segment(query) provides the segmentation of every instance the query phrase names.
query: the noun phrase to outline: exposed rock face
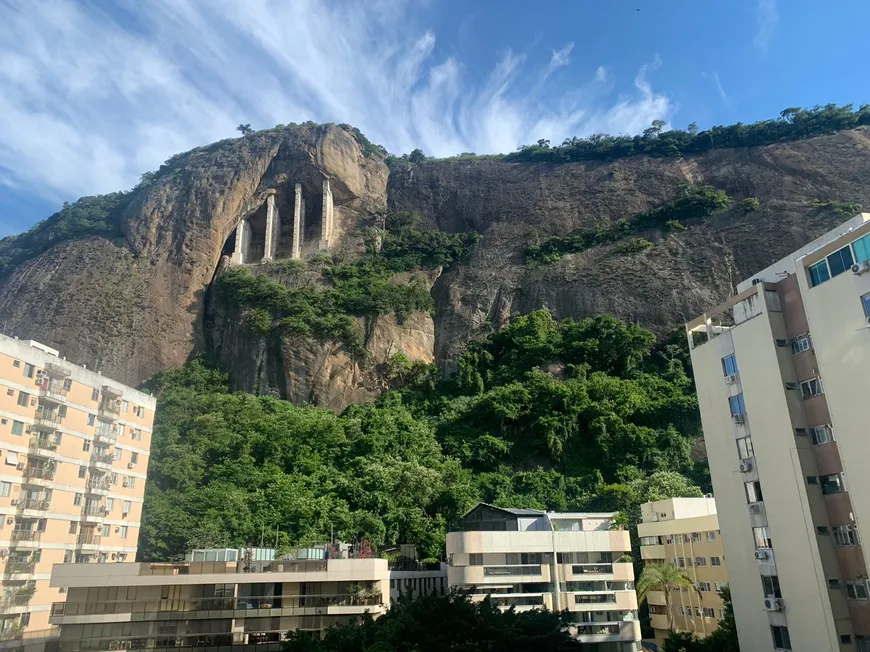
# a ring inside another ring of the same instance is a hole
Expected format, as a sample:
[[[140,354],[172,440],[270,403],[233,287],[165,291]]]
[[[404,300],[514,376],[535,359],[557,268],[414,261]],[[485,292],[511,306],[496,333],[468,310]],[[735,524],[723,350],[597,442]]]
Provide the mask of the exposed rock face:
[[[298,181],[311,196],[319,196],[324,178],[330,179],[335,205],[338,247],[356,248],[348,233],[361,215],[384,206],[388,170],[382,162],[364,156],[355,138],[341,127],[319,126],[258,133],[191,154],[184,168],[139,191],[122,219],[126,240],[113,243],[102,238],[64,243],[16,269],[0,288],[0,306],[8,332],[54,345],[71,359],[101,370],[108,376],[136,384],[159,370],[183,364],[195,349],[204,347],[202,323],[205,296],[225,243],[239,221],[258,208],[270,190],[276,189],[280,200],[292,195]],[[306,224],[306,233],[316,233],[317,224]]]
[[[162,369],[183,364],[193,351],[210,349],[226,361],[238,387],[283,395],[299,403],[314,403],[335,409],[376,396],[383,378],[352,361],[338,345],[250,337],[239,324],[219,315],[203,328],[208,289],[226,242],[240,220],[258,209],[271,191],[281,217],[292,215],[294,185],[301,182],[307,211],[302,257],[316,253],[317,200],[326,178],[334,198],[336,249],[359,251],[359,239],[353,234],[366,215],[387,205],[420,211],[429,226],[449,231],[476,230],[483,236],[467,263],[451,267],[434,282],[436,318],[418,314],[402,325],[384,316],[367,325],[367,346],[375,367],[400,350],[414,360],[433,360],[450,371],[465,344],[502,326],[514,314],[548,306],[559,318],[608,312],[662,332],[727,297],[736,283],[848,217],[813,207],[813,200],[853,201],[870,207],[870,132],[861,129],[808,140],[754,148],[715,151],[688,159],[629,158],[607,163],[531,164],[486,160],[460,160],[425,164],[389,172],[383,162],[364,156],[355,138],[341,127],[325,126],[259,133],[191,153],[183,167],[138,192],[124,214],[124,238],[113,241],[98,237],[63,243],[19,267],[0,285],[0,303],[6,332],[56,345],[68,358],[133,384]],[[708,183],[725,190],[736,200],[733,208],[677,234],[643,234],[657,245],[639,255],[625,256],[609,245],[565,257],[559,264],[525,268],[522,253],[528,244],[582,226],[605,225],[670,200],[681,182]],[[749,195],[760,198],[761,210],[745,214],[738,202]]]

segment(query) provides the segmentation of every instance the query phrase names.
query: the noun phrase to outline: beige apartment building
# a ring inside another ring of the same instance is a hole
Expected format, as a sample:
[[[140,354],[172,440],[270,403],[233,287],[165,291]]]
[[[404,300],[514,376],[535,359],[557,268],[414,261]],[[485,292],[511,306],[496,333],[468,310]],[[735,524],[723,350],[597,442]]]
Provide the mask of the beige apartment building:
[[[740,284],[735,297],[686,324],[713,484],[728,563],[728,571],[741,650],[870,651],[870,590],[867,553],[860,530],[870,519],[870,454],[866,408],[870,387],[870,213],[858,215]]]
[[[197,550],[184,563],[133,563],[94,565],[67,564],[55,566],[50,585],[67,590],[66,600],[53,605],[51,622],[61,626],[59,645],[61,652],[155,648],[190,649],[206,652],[220,648],[269,652],[280,650],[290,630],[320,632],[332,625],[346,623],[367,613],[376,617],[386,612],[391,602],[403,595],[446,594],[447,566],[430,568],[418,563],[393,563],[381,558],[358,558],[343,548],[334,558],[326,547],[302,550],[291,559],[274,559],[274,549]]]
[[[572,632],[584,645],[584,649],[596,652],[633,652],[640,649],[641,632],[638,620],[633,568],[630,557],[631,544],[628,531],[612,529],[616,513],[557,513],[534,510],[501,508],[481,503],[464,515],[459,530],[447,534],[448,578],[449,586],[470,590],[475,600],[489,596],[505,609],[512,607],[519,611],[541,608],[570,611],[573,618]]]
[[[651,592],[647,597],[651,622],[657,643],[661,644],[671,631],[671,622],[675,632],[690,632],[703,637],[715,631],[724,615],[724,605],[719,592],[727,583],[724,549],[718,519],[715,500],[711,497],[697,498],[674,498],[641,504],[641,521],[638,525],[641,557],[645,564],[670,564],[685,571],[694,583],[694,589],[685,588],[671,591],[669,616],[664,592]]]
[[[48,584],[53,565],[67,562],[115,562],[135,559],[155,405],[155,398],[60,358],[58,351],[35,342],[0,336],[0,516],[0,570],[3,574],[0,595],[0,639],[16,639],[23,633],[32,641],[43,631],[48,635],[51,604],[66,597]]]

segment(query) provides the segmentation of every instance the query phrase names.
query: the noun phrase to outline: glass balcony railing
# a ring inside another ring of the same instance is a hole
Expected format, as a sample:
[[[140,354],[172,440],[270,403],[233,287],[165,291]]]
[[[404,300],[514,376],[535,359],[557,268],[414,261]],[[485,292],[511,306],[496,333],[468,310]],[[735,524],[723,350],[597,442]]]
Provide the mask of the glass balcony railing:
[[[526,575],[541,575],[541,565],[513,565],[509,566],[484,566],[484,576],[503,576]]]

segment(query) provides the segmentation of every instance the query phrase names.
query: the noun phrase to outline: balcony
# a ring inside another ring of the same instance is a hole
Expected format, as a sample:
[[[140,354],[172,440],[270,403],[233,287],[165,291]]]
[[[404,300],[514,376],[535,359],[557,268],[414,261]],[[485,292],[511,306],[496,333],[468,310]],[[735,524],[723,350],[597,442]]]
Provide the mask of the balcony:
[[[572,565],[572,575],[593,574],[613,574],[613,565],[609,563],[598,563],[594,564],[576,564]]]
[[[19,499],[18,508],[25,511],[44,512],[48,510],[50,506],[50,500],[41,498],[29,498],[27,499]]]
[[[98,407],[98,412],[99,416],[112,420],[118,417],[120,413],[120,402],[116,400],[102,400]]]
[[[80,533],[77,537],[77,542],[76,540],[77,547],[83,550],[97,550],[101,544],[101,540],[102,536],[100,534],[84,533]]]
[[[39,398],[42,399],[57,403],[63,403],[67,400],[68,389],[64,387],[63,382],[51,381],[44,381],[37,391]]]
[[[86,506],[81,513],[81,519],[83,522],[100,523],[106,518],[108,511],[106,507],[102,506]]]
[[[11,546],[18,548],[39,548],[42,532],[34,530],[13,530],[11,537]]]
[[[56,441],[43,436],[36,436],[31,438],[28,448],[29,454],[44,457],[54,458],[56,456],[59,445]]]
[[[71,376],[71,371],[67,368],[61,365],[51,362],[47,362],[44,367],[45,371],[51,376],[65,378]]]
[[[55,466],[35,466],[27,465],[24,469],[24,473],[23,484],[27,484],[41,486],[49,486],[53,483],[55,476]]]
[[[22,612],[29,603],[33,596],[36,588],[26,585],[18,589],[9,591],[0,601],[0,613],[9,613]]]
[[[95,442],[107,445],[111,445],[115,443],[117,438],[117,432],[113,430],[107,428],[103,429],[98,428],[95,432]]]
[[[111,486],[108,478],[100,477],[92,477],[87,480],[86,485],[86,493],[92,493],[98,495],[107,495]]]
[[[91,465],[104,470],[111,470],[114,459],[114,455],[111,453],[94,453],[91,457]]]
[[[36,410],[34,417],[34,426],[41,428],[53,430],[58,429],[62,422],[62,419],[56,410],[40,409]]]
[[[485,577],[496,576],[537,576],[541,575],[541,565],[514,565],[506,566],[487,566],[483,568],[483,574]]]
[[[9,560],[6,564],[4,573],[8,575],[28,575],[33,574],[35,570],[36,562],[32,560]]]

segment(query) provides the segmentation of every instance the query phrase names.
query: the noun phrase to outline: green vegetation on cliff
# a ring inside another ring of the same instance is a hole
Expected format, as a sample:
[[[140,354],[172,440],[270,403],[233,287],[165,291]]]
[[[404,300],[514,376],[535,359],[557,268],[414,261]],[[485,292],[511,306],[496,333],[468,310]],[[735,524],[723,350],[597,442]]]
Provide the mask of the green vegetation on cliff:
[[[601,244],[621,241],[638,231],[661,229],[672,231],[684,229],[686,220],[703,219],[722,209],[729,207],[732,201],[725,192],[709,185],[684,184],[679,189],[675,197],[661,205],[635,215],[631,220],[620,220],[609,226],[595,229],[580,228],[571,231],[565,236],[554,236],[539,244],[527,247],[525,260],[546,263],[554,263],[559,261],[563,255],[582,251]],[[626,254],[639,253],[653,244],[639,238],[626,244],[620,243],[620,252]]]
[[[543,310],[518,319],[486,341],[469,346],[455,377],[441,381],[434,369],[398,370],[414,383],[385,394],[375,403],[350,407],[341,415],[268,397],[229,392],[225,376],[198,361],[155,377],[150,384],[159,399],[140,546],[142,559],[178,558],[189,545],[235,546],[259,541],[263,532],[287,545],[367,537],[377,544],[414,542],[426,557],[440,558],[448,525],[478,500],[506,505],[564,510],[621,510],[628,521],[635,520],[640,502],[672,495],[700,495],[705,471],[690,460],[689,449],[700,428],[692,382],[686,373],[686,351],[677,343],[657,343],[650,332],[608,317],[556,322]]]

